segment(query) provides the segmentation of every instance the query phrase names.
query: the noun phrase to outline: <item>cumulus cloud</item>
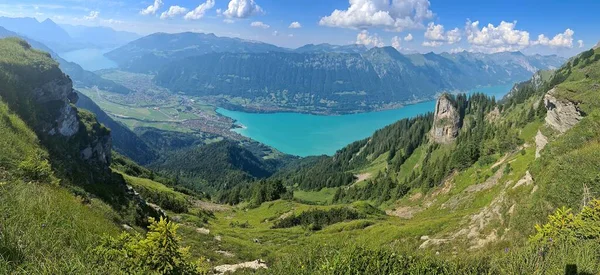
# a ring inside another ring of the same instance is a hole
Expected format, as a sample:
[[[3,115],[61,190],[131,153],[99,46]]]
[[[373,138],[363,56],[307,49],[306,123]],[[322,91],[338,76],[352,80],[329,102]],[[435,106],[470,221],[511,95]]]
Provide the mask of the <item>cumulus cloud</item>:
[[[398,31],[423,27],[422,22],[433,17],[433,13],[430,9],[430,4],[428,0],[349,0],[349,6],[347,10],[334,10],[330,15],[321,18],[319,24],[324,26],[359,29],[363,29],[371,27],[381,27],[389,30]]]
[[[260,6],[256,4],[254,0],[231,0],[228,5],[228,9],[223,12],[223,16],[224,15],[229,18],[246,18],[257,14],[261,14],[264,12]]]
[[[579,48],[583,48],[584,46],[584,41],[583,40],[579,40],[577,41],[578,45]]]
[[[530,40],[529,33],[526,31],[515,29],[516,25],[516,22],[507,22],[503,21],[497,26],[490,24],[481,28],[479,26],[479,21],[472,22],[468,20],[465,29],[468,41],[474,50],[483,52],[492,53],[508,51],[516,51],[524,49],[530,45]]]
[[[297,22],[292,22],[289,26],[289,28],[293,29],[297,29],[302,27],[300,23],[296,21]]]
[[[427,27],[426,31],[424,35],[426,41],[423,42],[422,46],[433,47],[437,47],[443,45],[445,42],[449,44],[454,44],[462,40],[462,36],[461,31],[457,28],[446,32],[444,26],[440,24],[437,25],[432,22],[430,22]]]
[[[573,37],[574,33],[571,29],[567,29],[564,33],[557,34],[551,39],[542,34],[539,35],[537,40],[532,42],[532,45],[539,45],[548,46],[552,48],[573,48]]]
[[[171,6],[169,9],[161,14],[160,19],[166,19],[181,15],[186,14],[184,13],[188,12],[188,9],[183,7],[177,6]]]
[[[270,25],[264,23],[259,21],[254,21],[256,22],[252,22],[250,25],[253,27],[266,29],[270,28]]]
[[[409,42],[413,40],[413,37],[411,33],[408,34],[408,35],[404,37],[404,41],[405,41]]]
[[[99,12],[97,11],[90,11],[89,15],[85,16],[84,15],[84,20],[91,20],[89,21],[97,19],[99,16]]]
[[[401,38],[397,36],[394,36],[392,39],[392,44],[391,42],[392,48],[393,46],[396,50],[400,51],[402,49],[401,44]]]
[[[531,46],[546,46],[554,49],[561,48],[572,48],[574,31],[569,28],[562,33],[557,34],[551,39],[543,34],[538,35],[537,40],[530,40],[530,35],[528,31],[516,29],[516,21],[512,22],[507,22],[503,21],[497,26],[489,24],[480,29],[478,21],[472,22],[468,20],[465,29],[468,41],[471,45],[472,50],[481,52],[492,53],[508,51],[519,51]]]
[[[153,4],[153,5],[148,6],[147,8],[140,11],[140,14],[145,15],[154,15],[163,5],[163,1],[161,0],[155,0]]]
[[[235,21],[231,19],[227,18],[223,20],[223,22],[229,24],[233,24]]]
[[[424,41],[422,44],[422,46],[429,47],[438,47],[444,44],[442,43],[444,42],[436,41]]]
[[[187,13],[184,17],[187,20],[197,20],[203,18],[206,12],[207,11],[213,8],[215,4],[215,0],[207,0],[206,2],[201,4],[193,10]]]
[[[446,40],[448,44],[454,44],[460,42],[462,39],[461,31],[457,28],[451,30],[446,33]]]
[[[385,44],[381,38],[376,34],[370,35],[368,31],[366,30],[362,30],[364,31],[359,32],[357,36],[356,43],[357,44],[365,45],[366,46],[381,47],[385,46]]]

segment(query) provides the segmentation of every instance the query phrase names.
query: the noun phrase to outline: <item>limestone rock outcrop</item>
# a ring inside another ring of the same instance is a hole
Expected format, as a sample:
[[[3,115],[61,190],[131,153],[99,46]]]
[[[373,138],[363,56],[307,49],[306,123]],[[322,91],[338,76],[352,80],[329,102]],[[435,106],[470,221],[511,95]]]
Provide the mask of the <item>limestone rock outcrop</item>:
[[[460,114],[455,103],[448,94],[443,94],[437,101],[435,111],[433,126],[430,135],[432,141],[437,143],[446,144],[453,142],[458,135],[460,128]]]
[[[545,120],[548,125],[561,133],[564,133],[571,128],[576,124],[583,118],[582,114],[574,103],[569,101],[557,99],[554,95],[556,89],[551,89],[544,97],[544,103],[547,110],[547,114]]]

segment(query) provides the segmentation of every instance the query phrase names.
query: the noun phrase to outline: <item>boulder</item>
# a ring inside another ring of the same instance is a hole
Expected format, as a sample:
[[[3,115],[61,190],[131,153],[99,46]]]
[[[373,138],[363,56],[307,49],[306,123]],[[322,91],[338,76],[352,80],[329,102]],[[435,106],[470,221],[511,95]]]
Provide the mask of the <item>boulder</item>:
[[[577,106],[572,102],[565,100],[561,100],[557,99],[554,95],[556,89],[551,89],[544,97],[544,103],[547,110],[547,114],[545,120],[548,125],[561,133],[564,133],[571,128],[580,121],[583,117]]]

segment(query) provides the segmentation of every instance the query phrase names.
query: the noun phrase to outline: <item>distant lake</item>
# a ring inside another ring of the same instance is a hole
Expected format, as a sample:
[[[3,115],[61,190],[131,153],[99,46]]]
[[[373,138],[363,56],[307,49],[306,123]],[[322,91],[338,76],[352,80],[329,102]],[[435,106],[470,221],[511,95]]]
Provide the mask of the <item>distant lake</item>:
[[[278,113],[260,114],[226,110],[221,108],[217,109],[218,113],[236,120],[243,127],[233,130],[245,136],[273,147],[287,154],[302,156],[319,155],[332,155],[338,150],[351,143],[371,136],[375,131],[404,118],[412,117],[434,111],[435,105],[435,100],[410,105],[397,109],[374,112],[335,116],[326,116],[295,113]],[[505,85],[477,88],[470,92],[481,92],[499,99],[509,92],[513,85]]]
[[[87,48],[63,53],[60,53],[59,56],[68,61],[76,63],[86,70],[91,71],[98,71],[96,70],[115,68],[118,66],[115,62],[105,57],[104,54],[112,50],[113,49],[106,49]]]

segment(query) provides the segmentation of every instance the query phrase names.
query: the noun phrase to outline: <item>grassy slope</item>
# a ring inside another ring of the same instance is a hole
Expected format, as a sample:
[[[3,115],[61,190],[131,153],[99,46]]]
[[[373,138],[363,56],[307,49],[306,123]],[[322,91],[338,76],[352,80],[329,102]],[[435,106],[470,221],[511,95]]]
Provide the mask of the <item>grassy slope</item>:
[[[32,159],[41,159],[36,164],[39,169],[48,163],[43,161],[48,154],[40,145],[35,135],[20,118],[8,111],[7,107],[0,99],[0,157],[0,214],[2,222],[0,226],[0,273],[29,273],[36,274],[55,273],[95,273],[102,272],[101,267],[94,267],[89,260],[90,255],[88,249],[95,246],[99,240],[98,236],[105,234],[116,234],[119,230],[114,221],[119,221],[119,216],[107,205],[97,199],[93,199],[84,203],[82,199],[52,182],[52,176],[29,181],[23,181],[21,164]]]

